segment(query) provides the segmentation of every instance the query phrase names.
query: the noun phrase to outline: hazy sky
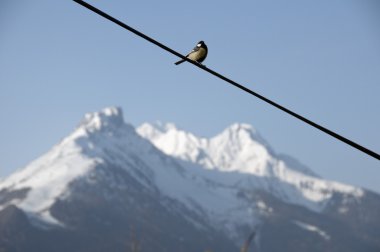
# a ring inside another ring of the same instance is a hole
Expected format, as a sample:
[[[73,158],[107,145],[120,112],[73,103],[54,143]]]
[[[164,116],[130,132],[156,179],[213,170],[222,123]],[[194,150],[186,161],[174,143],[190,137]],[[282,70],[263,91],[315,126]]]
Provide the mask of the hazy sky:
[[[157,120],[173,122],[182,128],[201,136],[213,136],[234,122],[252,123],[277,152],[290,154],[324,177],[380,191],[380,162],[324,134],[189,64],[175,65],[176,57],[130,33],[70,0],[0,0],[0,176],[5,176],[43,154],[73,130],[86,112],[96,111],[108,106],[117,105],[123,108],[126,121],[136,126]],[[201,39],[209,46],[209,55],[205,62],[207,66],[241,83],[267,97],[379,153],[380,149],[380,5],[378,0],[312,0],[186,1],[150,1],[94,0],[89,2],[161,42],[185,54]]]

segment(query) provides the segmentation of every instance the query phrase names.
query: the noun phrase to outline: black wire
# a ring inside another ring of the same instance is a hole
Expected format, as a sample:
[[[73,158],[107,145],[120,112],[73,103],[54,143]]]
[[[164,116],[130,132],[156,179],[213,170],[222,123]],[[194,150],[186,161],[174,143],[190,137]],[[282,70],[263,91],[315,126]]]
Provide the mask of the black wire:
[[[143,38],[167,51],[206,71],[215,76],[262,100],[279,109],[310,125],[341,141],[371,156],[379,160],[380,160],[380,156],[379,154],[360,145],[330,130],[300,115],[286,108],[263,96],[232,80],[210,69],[203,65],[197,63],[187,58],[179,53],[144,34],[139,31],[116,19],[93,6],[81,0],[72,0],[77,3],[113,22],[135,34]]]

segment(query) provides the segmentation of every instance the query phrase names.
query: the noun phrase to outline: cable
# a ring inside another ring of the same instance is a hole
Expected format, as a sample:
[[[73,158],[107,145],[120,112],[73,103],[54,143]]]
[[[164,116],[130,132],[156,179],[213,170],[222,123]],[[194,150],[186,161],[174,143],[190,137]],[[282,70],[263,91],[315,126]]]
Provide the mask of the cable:
[[[359,150],[376,159],[380,160],[380,156],[379,154],[356,143],[326,128],[296,113],[286,108],[263,96],[232,80],[210,69],[203,65],[197,63],[187,58],[179,53],[155,40],[146,35],[139,31],[116,19],[93,6],[81,0],[72,0],[75,2],[109,20],[113,22],[135,34],[140,37],[177,56],[219,78],[248,93],[283,111],[321,131],[351,146]]]

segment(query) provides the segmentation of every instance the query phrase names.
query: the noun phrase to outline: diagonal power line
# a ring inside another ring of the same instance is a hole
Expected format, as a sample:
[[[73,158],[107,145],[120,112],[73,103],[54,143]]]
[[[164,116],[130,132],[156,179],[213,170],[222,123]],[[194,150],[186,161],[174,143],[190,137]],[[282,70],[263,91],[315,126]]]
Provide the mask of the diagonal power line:
[[[89,4],[81,0],[73,0],[73,1],[94,12],[114,23],[139,36],[161,48],[183,59],[192,64],[217,77],[242,90],[285,112],[319,130],[359,150],[376,159],[380,160],[380,156],[379,154],[356,143],[308,119],[284,107],[273,101],[238,83],[210,69],[203,65],[197,63],[187,58],[181,54],[135,29],[120,21],[104,12]]]

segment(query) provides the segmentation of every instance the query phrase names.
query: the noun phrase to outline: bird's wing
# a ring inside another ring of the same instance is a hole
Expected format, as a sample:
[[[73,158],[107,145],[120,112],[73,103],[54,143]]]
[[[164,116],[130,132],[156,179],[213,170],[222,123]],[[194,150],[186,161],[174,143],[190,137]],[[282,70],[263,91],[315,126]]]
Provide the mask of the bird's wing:
[[[199,47],[195,47],[190,51],[192,52],[190,52],[185,56],[187,57],[191,54],[199,50],[201,48]]]
[[[201,47],[195,46],[192,50],[191,52],[195,52],[199,50]]]

